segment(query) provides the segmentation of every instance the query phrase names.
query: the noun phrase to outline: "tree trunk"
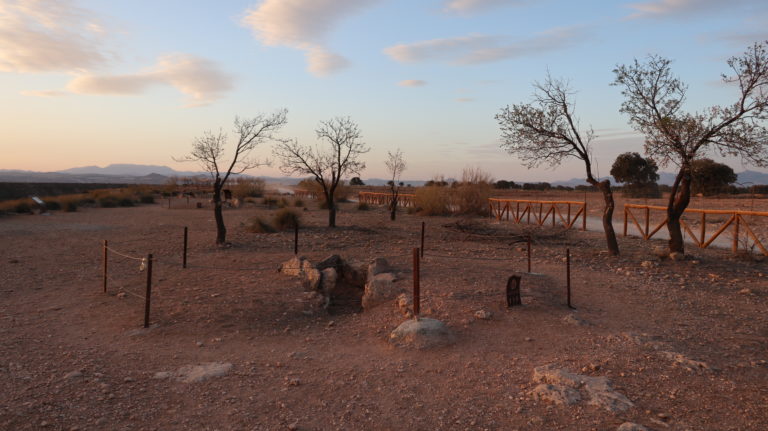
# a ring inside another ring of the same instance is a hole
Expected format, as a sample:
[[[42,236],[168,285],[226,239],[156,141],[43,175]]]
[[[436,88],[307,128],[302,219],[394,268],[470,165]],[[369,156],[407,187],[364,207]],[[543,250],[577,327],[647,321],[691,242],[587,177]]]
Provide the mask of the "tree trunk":
[[[615,256],[619,255],[619,249],[612,221],[613,214],[615,206],[611,188],[610,181],[604,180],[599,182],[593,179],[587,179],[588,182],[599,189],[603,195],[605,205],[603,211],[602,222],[606,238],[609,254]],[[586,213],[584,215],[586,218]]]
[[[328,201],[328,225],[331,229],[336,227],[336,207],[335,203],[332,198]]]
[[[690,202],[690,188],[691,178],[690,165],[683,163],[673,185],[668,202],[667,213],[667,226],[669,234],[669,253],[673,252],[684,253],[684,242],[681,227],[680,219]]]
[[[222,210],[221,193],[223,185],[222,184],[220,178],[216,177],[214,184],[214,191],[213,195],[214,207],[214,213],[217,231],[216,242],[217,245],[224,245],[226,242],[226,228],[224,222]]]
[[[397,193],[393,191],[392,194],[392,199],[390,205],[390,220],[395,222],[396,218],[396,214],[398,202],[398,193]]]

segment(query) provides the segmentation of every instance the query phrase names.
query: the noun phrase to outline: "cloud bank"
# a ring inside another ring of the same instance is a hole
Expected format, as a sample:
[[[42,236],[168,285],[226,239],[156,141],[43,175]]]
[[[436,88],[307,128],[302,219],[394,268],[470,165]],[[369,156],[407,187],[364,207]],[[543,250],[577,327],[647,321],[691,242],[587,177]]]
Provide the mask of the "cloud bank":
[[[256,8],[247,10],[242,22],[253,31],[254,36],[267,46],[285,46],[304,51],[310,72],[317,76],[324,76],[338,71],[348,66],[349,62],[341,55],[331,52],[326,45],[326,38],[342,20],[380,2],[382,0],[266,0]]]
[[[587,36],[583,28],[579,27],[553,29],[524,40],[516,41],[510,41],[503,37],[483,35],[472,35],[461,37],[428,40],[409,44],[400,44],[386,48],[384,52],[396,61],[406,63],[420,62],[432,60],[443,61],[461,65],[485,63],[522,57],[548,51],[558,50],[582,42]]]
[[[448,0],[444,2],[444,10],[448,12],[469,13],[483,11],[485,10],[503,6],[517,6],[529,3],[529,0]]]
[[[141,94],[151,87],[164,85],[171,86],[189,97],[189,102],[186,106],[204,106],[222,97],[224,93],[232,88],[232,77],[220,69],[216,63],[206,59],[186,54],[174,54],[159,58],[157,65],[150,70],[134,74],[118,75],[102,75],[82,74],[73,79],[67,86],[68,90],[74,93],[85,94],[105,94],[130,95]]]
[[[77,7],[69,0],[0,0],[0,71],[13,72],[33,72],[70,71],[102,65],[106,60],[100,49],[98,38],[103,32],[101,25],[96,21],[91,12]]]
[[[427,82],[422,80],[410,79],[412,80],[404,80],[398,83],[399,86],[408,87],[419,87],[424,86],[428,83]]]
[[[655,18],[670,16],[695,14],[697,13],[708,12],[719,9],[730,9],[738,5],[750,3],[745,0],[732,0],[728,1],[716,0],[658,0],[646,2],[629,4],[628,7],[635,10],[636,12],[628,16],[629,19],[642,18]]]

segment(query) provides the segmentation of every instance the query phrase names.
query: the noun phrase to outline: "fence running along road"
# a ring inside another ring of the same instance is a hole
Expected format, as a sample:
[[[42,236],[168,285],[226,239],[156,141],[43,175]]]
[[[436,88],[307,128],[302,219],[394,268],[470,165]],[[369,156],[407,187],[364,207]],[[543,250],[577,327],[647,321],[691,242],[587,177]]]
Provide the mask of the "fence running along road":
[[[358,197],[360,203],[363,203],[377,205],[389,205],[392,198],[392,193],[364,192],[359,192]],[[416,195],[400,193],[398,196],[398,205],[402,207],[415,207],[416,199]]]
[[[557,224],[558,217],[563,227],[571,229],[580,217],[582,222],[581,230],[586,230],[586,202],[570,201],[543,201],[488,198],[490,215],[500,221],[506,217],[507,222],[511,219],[516,223],[521,223],[525,220],[529,225],[532,221],[541,227],[549,218],[553,227]]]
[[[686,209],[680,220],[681,225],[688,234],[693,242],[700,248],[706,248],[710,245],[724,232],[731,226],[733,226],[732,252],[737,252],[739,248],[740,231],[743,227],[747,240],[751,238],[756,246],[764,255],[768,256],[768,251],[754,232],[745,216],[768,217],[768,212],[729,210]],[[635,204],[624,204],[624,224],[623,235],[627,237],[629,220],[631,219],[643,239],[647,240],[654,236],[667,222],[666,207]],[[707,239],[706,223],[707,215],[729,216]],[[697,235],[689,224],[683,217],[691,214],[700,214],[700,224]],[[658,211],[664,211],[664,219],[652,229],[650,224],[651,210]],[[633,210],[641,210],[644,214],[643,225],[639,222]]]

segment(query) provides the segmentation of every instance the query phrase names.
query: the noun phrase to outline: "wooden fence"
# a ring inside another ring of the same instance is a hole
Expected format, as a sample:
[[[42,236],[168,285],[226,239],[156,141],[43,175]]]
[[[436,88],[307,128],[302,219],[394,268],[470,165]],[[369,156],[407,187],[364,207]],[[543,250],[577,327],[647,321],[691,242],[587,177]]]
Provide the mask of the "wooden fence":
[[[489,215],[500,221],[506,217],[506,221],[511,219],[518,224],[525,220],[529,225],[532,221],[541,227],[550,218],[552,226],[556,226],[558,217],[563,227],[568,229],[572,228],[578,219],[581,218],[581,229],[586,231],[586,202],[570,201],[550,201],[520,200],[489,198]]]
[[[299,189],[295,189],[297,190],[294,190],[294,197],[299,198],[306,198],[317,199],[317,193],[313,191]]]
[[[732,241],[732,252],[737,252],[739,248],[740,233],[742,229],[746,234],[747,242],[750,237],[764,255],[768,255],[768,251],[753,230],[749,223],[755,220],[748,220],[745,216],[762,217],[768,217],[768,212],[729,210],[686,209],[680,220],[681,226],[699,248],[706,248],[710,245],[724,232],[731,226],[733,230]],[[662,228],[667,222],[666,207],[635,204],[624,204],[624,226],[623,235],[627,237],[629,220],[631,219],[639,232],[641,237],[648,240]],[[729,217],[724,221],[714,221],[721,224],[707,238],[707,215],[716,215]],[[684,215],[700,214],[700,225],[696,230],[685,220]],[[651,229],[651,210],[664,212],[664,218]],[[633,211],[641,211],[644,215],[644,220],[641,224]]]
[[[363,192],[359,192],[358,197],[360,203],[372,204],[375,205],[389,205],[391,201],[392,197],[391,193]],[[398,195],[398,205],[404,207],[415,207],[416,197],[414,194],[404,194],[402,193]]]

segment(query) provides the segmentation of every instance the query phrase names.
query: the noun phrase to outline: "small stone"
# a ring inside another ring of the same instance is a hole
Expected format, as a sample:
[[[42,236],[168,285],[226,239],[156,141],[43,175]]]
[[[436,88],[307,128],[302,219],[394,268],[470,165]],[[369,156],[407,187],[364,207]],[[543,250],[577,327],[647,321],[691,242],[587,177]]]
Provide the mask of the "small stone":
[[[83,377],[83,373],[80,371],[73,371],[64,375],[63,379],[66,380],[72,380],[74,379]]]
[[[479,310],[474,313],[474,317],[477,319],[484,320],[490,320],[492,317],[492,313],[486,310]]]
[[[125,384],[126,383],[134,382],[135,380],[134,378],[130,377],[125,377],[124,380]]]
[[[526,337],[525,336],[524,341],[531,342],[534,340],[530,337]]]
[[[40,423],[40,427],[48,427],[50,425],[47,421],[43,421]]]
[[[674,261],[680,261],[685,260],[685,256],[683,253],[677,252],[673,252],[669,254],[669,258]]]
[[[649,261],[646,260],[646,261],[641,262],[641,266],[645,268],[648,268],[653,267],[653,262]]]
[[[751,289],[747,288],[744,288],[738,291],[739,294],[747,295],[752,294],[752,293]]]
[[[203,347],[204,345],[205,344],[201,341],[197,341],[196,344],[197,347]]]
[[[616,431],[649,431],[648,428],[636,423],[626,422],[624,423],[623,423],[618,427]]]

